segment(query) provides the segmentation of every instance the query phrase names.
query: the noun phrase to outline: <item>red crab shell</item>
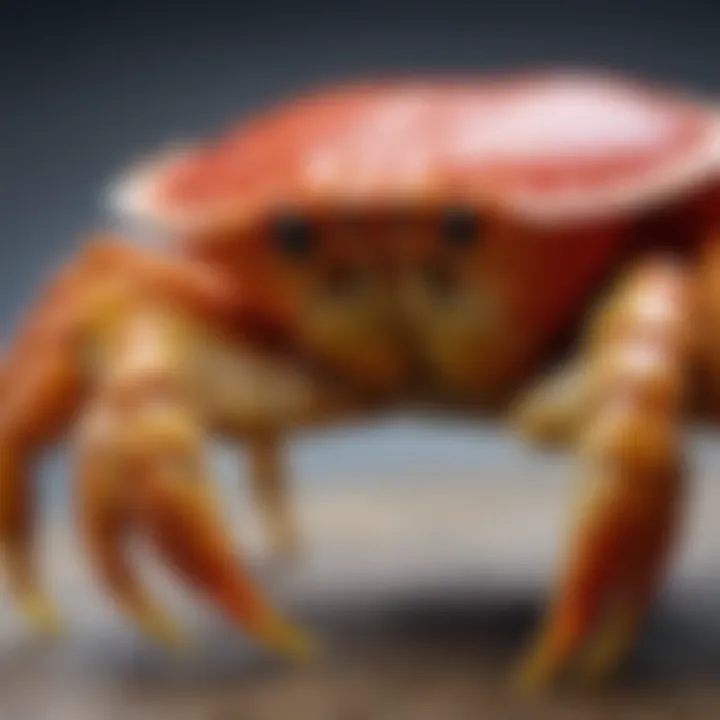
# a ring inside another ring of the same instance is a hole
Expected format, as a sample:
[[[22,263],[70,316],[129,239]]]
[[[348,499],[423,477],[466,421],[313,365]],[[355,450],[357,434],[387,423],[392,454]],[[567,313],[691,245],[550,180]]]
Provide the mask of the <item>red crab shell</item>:
[[[592,74],[562,73],[477,81],[415,81],[357,85],[304,96],[270,111],[211,143],[154,161],[121,184],[116,197],[123,212],[183,233],[195,234],[247,223],[277,204],[336,206],[347,204],[443,203],[461,199],[536,222],[559,223],[639,209],[707,183],[717,175],[720,164],[720,121],[711,106],[649,87]]]

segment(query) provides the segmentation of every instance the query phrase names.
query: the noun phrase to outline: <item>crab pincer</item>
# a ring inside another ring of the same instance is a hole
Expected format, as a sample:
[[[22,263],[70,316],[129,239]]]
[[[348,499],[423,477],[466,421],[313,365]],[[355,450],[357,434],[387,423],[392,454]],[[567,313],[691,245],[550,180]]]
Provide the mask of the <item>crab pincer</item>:
[[[147,594],[131,570],[123,548],[127,536],[136,532],[145,538],[174,571],[253,637],[274,650],[294,658],[307,657],[313,645],[305,634],[279,615],[258,590],[242,563],[213,494],[203,461],[203,416],[193,404],[192,374],[186,371],[183,335],[170,315],[148,311],[126,315],[115,326],[114,339],[121,339],[99,383],[99,391],[82,424],[79,441],[80,501],[82,525],[90,554],[99,573],[119,603],[148,634],[165,643],[177,644],[182,638],[179,628]]]
[[[197,478],[189,477],[185,469],[171,462],[155,468],[154,474],[147,478],[147,485],[142,494],[142,523],[154,545],[170,565],[218,606],[227,616],[268,647],[288,656],[299,659],[309,656],[313,649],[313,643],[304,633],[278,614],[267,602],[251,581],[235,550],[231,535],[224,528],[221,516],[205,485],[197,482]]]

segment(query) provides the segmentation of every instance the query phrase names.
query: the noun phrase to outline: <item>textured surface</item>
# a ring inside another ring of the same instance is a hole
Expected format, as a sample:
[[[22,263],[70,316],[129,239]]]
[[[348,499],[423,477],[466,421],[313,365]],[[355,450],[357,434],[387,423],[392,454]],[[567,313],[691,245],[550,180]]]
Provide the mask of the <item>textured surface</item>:
[[[293,576],[261,566],[258,571],[283,605],[315,627],[326,642],[326,658],[305,668],[288,668],[261,655],[182,595],[156,571],[150,558],[148,569],[159,590],[183,618],[196,642],[187,656],[170,656],[147,645],[116,617],[87,576],[78,549],[61,528],[48,532],[46,560],[53,588],[67,618],[71,637],[55,647],[32,646],[7,612],[1,616],[2,717],[20,718],[23,707],[32,720],[56,718],[140,718],[276,720],[291,711],[296,719],[382,718],[407,719],[542,716],[537,708],[528,716],[504,696],[502,679],[535,628],[549,585],[556,548],[561,539],[568,496],[565,482],[538,470],[526,480],[498,473],[482,485],[456,477],[416,481],[414,488],[401,478],[379,490],[375,482],[361,493],[354,486],[303,490],[298,497],[308,546],[306,561]],[[712,718],[720,708],[717,678],[720,671],[720,534],[713,528],[720,511],[720,496],[711,477],[693,492],[688,530],[667,592],[649,624],[622,686],[600,699],[564,698],[542,707],[550,718],[608,717]],[[256,523],[247,507],[240,508],[238,527],[254,558],[262,558]]]

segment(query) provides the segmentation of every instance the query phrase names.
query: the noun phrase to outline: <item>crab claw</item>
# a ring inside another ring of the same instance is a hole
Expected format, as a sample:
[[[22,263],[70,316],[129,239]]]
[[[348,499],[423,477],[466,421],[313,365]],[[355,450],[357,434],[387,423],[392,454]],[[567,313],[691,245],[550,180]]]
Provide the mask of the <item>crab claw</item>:
[[[268,647],[293,659],[307,658],[313,650],[313,644],[303,632],[278,614],[258,592],[236,554],[232,538],[225,528],[221,516],[205,483],[200,482],[182,463],[166,462],[155,466],[144,479],[142,497],[142,522],[151,541],[160,555],[187,581],[200,590],[233,621],[238,623],[252,636]]]
[[[237,554],[232,536],[227,531],[202,467],[199,429],[183,410],[172,404],[150,407],[136,423],[132,433],[124,434],[123,443],[128,461],[127,474],[136,479],[132,492],[132,510],[139,527],[162,558],[188,583],[198,589],[229,618],[266,646],[294,659],[307,658],[313,646],[305,634],[278,614],[255,587]]]
[[[81,522],[90,556],[100,578],[110,590],[116,602],[153,640],[176,647],[185,645],[183,633],[173,619],[151,599],[133,571],[123,550],[129,532],[139,531],[184,580],[198,589],[233,621],[266,646],[294,659],[308,657],[312,646],[307,636],[272,609],[251,581],[235,552],[232,538],[226,530],[201,469],[198,428],[175,403],[161,403],[147,408],[135,417],[130,429],[113,411],[101,406],[89,415],[84,427],[79,478]]]
[[[81,531],[88,555],[98,579],[109,589],[116,604],[153,640],[162,645],[177,648],[186,646],[186,638],[180,626],[150,596],[138,578],[127,555],[127,541],[137,528],[137,520],[132,511],[132,487],[127,482],[123,459],[118,447],[117,424],[111,414],[103,408],[92,408],[81,427],[78,458],[78,511]]]
[[[174,641],[179,637],[175,624],[148,596],[132,572],[122,551],[126,532],[137,532],[152,544],[160,557],[234,622],[266,646],[293,658],[308,657],[312,645],[302,632],[275,611],[256,588],[237,556],[232,538],[211,495],[211,483],[204,466],[203,446],[208,418],[197,401],[197,389],[190,361],[195,339],[184,321],[162,308],[153,305],[138,309],[132,304],[106,319],[96,347],[97,367],[96,393],[81,425],[81,493],[84,529],[94,563],[119,605],[156,639]]]

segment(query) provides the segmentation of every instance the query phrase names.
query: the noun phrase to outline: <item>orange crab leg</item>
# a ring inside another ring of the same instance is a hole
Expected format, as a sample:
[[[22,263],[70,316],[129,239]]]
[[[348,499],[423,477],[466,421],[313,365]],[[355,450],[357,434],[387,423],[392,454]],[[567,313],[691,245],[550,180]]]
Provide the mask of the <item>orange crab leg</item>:
[[[120,238],[102,237],[89,244],[84,251],[49,281],[7,352],[0,373],[0,557],[11,591],[32,624],[41,630],[57,629],[57,619],[38,582],[34,554],[34,526],[31,472],[33,462],[45,446],[68,434],[82,401],[88,394],[98,339],[112,334],[111,320],[129,301],[135,310],[153,298],[200,317],[227,324],[228,328],[261,333],[257,340],[272,339],[276,328],[270,320],[255,327],[245,320],[254,315],[255,306],[215,267],[181,256],[158,258],[150,252],[124,245]],[[105,531],[119,544],[122,533],[102,501],[100,489],[85,496],[87,514],[99,513],[97,523],[86,526],[91,545],[95,544],[102,573],[119,573],[123,560],[106,552],[113,544],[99,538]],[[129,574],[123,570],[125,587],[120,594],[131,595]],[[105,481],[101,473],[94,485],[100,488]],[[257,317],[273,318],[271,311]]]
[[[132,486],[127,483],[117,441],[119,430],[117,420],[105,408],[93,408],[86,416],[80,431],[80,441],[78,471],[78,500],[80,525],[89,556],[100,579],[110,590],[116,603],[129,614],[147,634],[163,644],[176,645],[183,639],[179,627],[149,595],[140,582],[129,561],[127,554],[126,543],[131,533],[137,529],[137,521],[132,512]]]
[[[94,296],[93,285],[101,286],[105,275],[119,272],[114,244],[101,242],[92,246],[54,277],[41,294],[6,355],[0,371],[0,555],[10,589],[30,623],[40,631],[55,631],[58,627],[58,621],[38,582],[34,554],[33,482],[30,476],[35,459],[42,449],[66,432],[84,395],[85,385],[81,360],[78,356],[78,344],[84,320]]]
[[[142,481],[145,486],[142,491],[142,521],[154,545],[175,570],[222,609],[226,615],[267,646],[291,657],[304,657],[311,649],[311,644],[306,636],[273,610],[251,582],[237,554],[232,537],[225,529],[223,519],[208,493],[205,482],[199,482],[190,468],[180,468],[170,459],[147,468]]]
[[[202,456],[204,418],[196,405],[195,376],[188,367],[194,335],[174,314],[149,306],[118,315],[104,336],[106,345],[98,349],[100,369],[95,403],[101,414],[111,418],[112,428],[103,442],[110,447],[110,464],[101,472],[97,463],[91,463],[85,478],[86,526],[92,552],[117,598],[151,633],[167,624],[126,571],[117,548],[121,535],[111,491],[119,492],[131,519],[175,570],[253,636],[271,648],[295,657],[308,653],[310,644],[303,634],[273,610],[254,585],[236,553],[232,536],[225,529],[224,521],[212,498]]]
[[[668,261],[641,265],[615,294],[595,325],[585,354],[589,372],[595,373],[598,391],[581,434],[582,456],[591,481],[585,488],[574,538],[546,624],[521,671],[520,682],[524,690],[544,688],[558,677],[578,650],[588,651],[580,670],[595,680],[614,669],[629,644],[661,577],[675,531],[682,498],[681,457],[676,430],[683,397],[683,377],[688,365],[689,345],[686,332],[692,310],[686,270]]]
[[[281,344],[285,342],[292,326],[289,311],[280,305],[271,288],[248,273],[242,278],[234,277],[220,264],[178,254],[157,254],[129,244],[121,237],[105,235],[97,238],[89,245],[81,264],[87,277],[87,304],[97,295],[101,301],[109,295],[107,280],[114,281],[123,295],[130,288],[148,297],[159,298],[216,326],[222,327],[256,343]]]
[[[59,622],[38,581],[34,545],[33,485],[30,477],[35,458],[40,448],[56,436],[72,415],[80,396],[81,379],[71,356],[65,347],[60,344],[46,348],[44,353],[24,357],[18,368],[6,367],[2,385],[2,402],[0,414],[0,551],[10,590],[32,626],[43,632],[53,632],[59,629]]]
[[[708,421],[714,426],[720,418],[720,340],[716,332],[707,332],[697,333],[696,341],[698,360],[698,386],[693,399],[699,415],[702,419]],[[696,288],[698,319],[698,328],[717,328],[720,321],[720,231],[716,231],[700,249]]]
[[[536,384],[529,393],[523,395],[519,404],[510,410],[510,424],[518,434],[531,441],[550,444],[564,444],[571,440],[574,434],[584,421],[584,416],[590,404],[592,395],[592,376],[585,365],[578,362],[553,373]]]

